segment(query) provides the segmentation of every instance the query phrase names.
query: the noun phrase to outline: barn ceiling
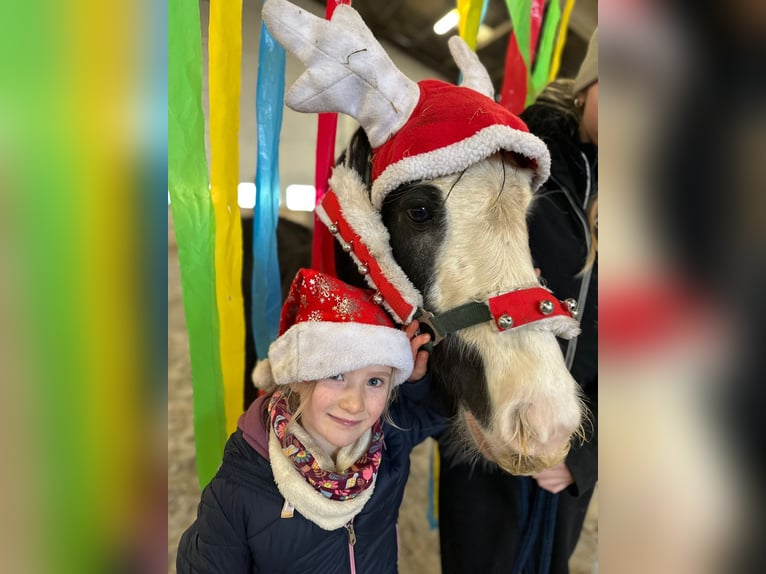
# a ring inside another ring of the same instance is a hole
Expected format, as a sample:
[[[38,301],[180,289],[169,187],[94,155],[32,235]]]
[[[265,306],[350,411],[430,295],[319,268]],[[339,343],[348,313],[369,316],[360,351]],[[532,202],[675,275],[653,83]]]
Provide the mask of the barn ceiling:
[[[457,78],[458,71],[448,51],[447,39],[457,32],[456,28],[444,35],[436,35],[433,30],[434,23],[456,6],[455,0],[353,0],[352,5],[361,15],[376,37],[385,39],[442,74],[446,79]],[[502,0],[489,0],[486,16],[477,43],[477,53],[492,77],[496,90],[500,89],[504,71],[505,56],[512,26],[510,22],[506,2]],[[560,77],[574,77],[586,50],[589,37],[597,24],[598,14],[598,0],[576,0],[569,24],[566,46],[561,60]],[[319,4],[325,5],[325,0],[317,0]],[[563,8],[564,1],[560,0]]]

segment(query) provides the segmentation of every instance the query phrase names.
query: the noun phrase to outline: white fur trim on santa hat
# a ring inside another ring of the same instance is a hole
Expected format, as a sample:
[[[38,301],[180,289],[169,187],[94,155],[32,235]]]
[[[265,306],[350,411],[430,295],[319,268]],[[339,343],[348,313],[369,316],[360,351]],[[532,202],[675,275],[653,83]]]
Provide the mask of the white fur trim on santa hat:
[[[302,321],[292,326],[271,344],[268,355],[274,380],[277,385],[318,380],[373,365],[381,365],[393,367],[392,387],[402,383],[412,374],[413,358],[409,340],[404,332],[391,327],[350,322]]]
[[[450,145],[425,153],[404,158],[388,166],[373,183],[371,198],[374,209],[380,210],[384,199],[389,192],[406,183],[434,178],[460,172],[470,166],[489,157],[500,150],[506,150],[518,153],[536,161],[537,166],[532,179],[532,189],[533,193],[550,175],[550,157],[548,149],[540,139],[530,133],[521,131],[505,125],[492,125],[479,131],[472,136]]]
[[[383,224],[379,208],[376,210],[370,202],[369,193],[357,172],[347,166],[336,166],[329,181],[329,185],[336,195],[344,217],[348,223],[363,241],[388,281],[413,308],[408,317],[400,317],[385,301],[383,305],[399,323],[406,324],[412,321],[413,316],[417,309],[423,305],[423,296],[415,287],[394,259],[388,231]],[[328,226],[333,223],[319,204],[316,212],[321,221]],[[370,288],[377,289],[370,276],[366,274],[365,278]],[[352,252],[351,256],[357,264],[361,263]]]

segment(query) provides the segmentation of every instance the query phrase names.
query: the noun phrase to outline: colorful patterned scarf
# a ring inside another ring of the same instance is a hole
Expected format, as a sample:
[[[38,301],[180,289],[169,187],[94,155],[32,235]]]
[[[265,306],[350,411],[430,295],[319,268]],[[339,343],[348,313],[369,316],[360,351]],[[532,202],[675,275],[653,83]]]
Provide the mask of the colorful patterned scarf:
[[[371,430],[371,441],[369,449],[346,472],[336,472],[323,470],[314,457],[295,436],[287,430],[293,416],[285,396],[281,391],[276,391],[271,398],[268,408],[271,426],[282,447],[282,451],[295,467],[314,488],[324,496],[332,500],[342,501],[354,498],[372,484],[377,474],[382,454],[383,434],[381,420],[376,421]]]

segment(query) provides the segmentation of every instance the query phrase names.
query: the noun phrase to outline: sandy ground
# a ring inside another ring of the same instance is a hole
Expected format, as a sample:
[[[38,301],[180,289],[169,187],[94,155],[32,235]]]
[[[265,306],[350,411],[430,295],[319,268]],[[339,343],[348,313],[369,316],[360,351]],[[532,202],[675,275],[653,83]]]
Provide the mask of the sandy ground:
[[[200,494],[194,462],[194,439],[192,421],[192,400],[191,371],[188,355],[188,339],[183,311],[177,253],[170,234],[168,257],[168,499],[168,574],[175,573],[175,556],[178,540],[183,531],[194,519]],[[411,456],[412,468],[400,514],[400,527],[401,552],[399,570],[401,574],[436,574],[440,573],[438,529],[430,529],[427,516],[429,465],[432,448],[430,439],[415,449]],[[598,531],[598,494],[593,499],[579,545],[571,561],[571,574],[590,574],[595,571]]]

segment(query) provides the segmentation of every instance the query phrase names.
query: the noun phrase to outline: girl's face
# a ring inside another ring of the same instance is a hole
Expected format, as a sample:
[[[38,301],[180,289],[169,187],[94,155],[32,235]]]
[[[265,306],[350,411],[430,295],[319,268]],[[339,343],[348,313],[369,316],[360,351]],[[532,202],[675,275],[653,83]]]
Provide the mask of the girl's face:
[[[391,386],[392,367],[374,365],[317,381],[312,392],[303,406],[300,423],[324,451],[334,459],[339,449],[353,443],[365,433],[381,416],[386,406]]]

